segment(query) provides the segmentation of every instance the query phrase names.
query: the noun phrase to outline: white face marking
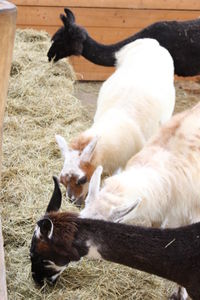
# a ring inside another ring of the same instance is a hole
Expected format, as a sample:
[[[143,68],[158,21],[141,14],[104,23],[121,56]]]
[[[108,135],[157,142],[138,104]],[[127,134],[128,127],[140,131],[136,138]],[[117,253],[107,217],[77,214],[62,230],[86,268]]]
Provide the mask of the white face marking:
[[[86,244],[89,248],[89,250],[87,256],[89,259],[101,260],[102,258],[102,257],[98,251],[97,247],[94,245],[89,241],[88,240]]]
[[[75,150],[69,149],[67,143],[63,137],[59,135],[55,135],[56,140],[58,145],[65,160],[64,159],[64,164],[63,168],[61,172],[61,176],[69,175],[68,176],[74,175],[78,177],[79,178],[83,176],[85,176],[84,175],[83,171],[79,168],[80,162],[80,152],[77,150]]]
[[[66,266],[67,265],[61,266],[56,265],[53,261],[48,260],[44,260],[45,263],[46,261],[49,265],[44,266],[47,268],[50,268],[58,272],[60,272],[60,274],[65,270]]]
[[[52,278],[50,279],[53,283],[62,272],[60,272],[56,274],[50,277]]]
[[[65,270],[66,266],[63,266],[65,267],[61,267],[63,268],[56,274],[52,276],[51,277],[51,281],[54,282],[57,278],[57,277],[61,275],[61,273]]]
[[[70,176],[74,175],[78,177],[79,178],[85,175],[83,171],[81,170],[79,166],[80,164],[80,155],[79,151],[75,150],[70,150],[72,151],[67,152],[65,156],[65,159],[63,168],[60,175],[63,176],[67,175]]]

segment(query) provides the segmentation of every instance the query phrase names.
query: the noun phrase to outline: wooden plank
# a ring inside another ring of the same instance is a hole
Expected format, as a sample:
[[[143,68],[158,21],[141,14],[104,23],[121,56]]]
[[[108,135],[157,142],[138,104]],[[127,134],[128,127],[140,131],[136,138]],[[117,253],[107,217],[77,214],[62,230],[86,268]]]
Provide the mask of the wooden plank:
[[[104,80],[114,72],[115,68],[113,67],[109,67],[98,66],[88,61],[82,57],[70,57],[69,61],[73,66],[78,80],[100,80],[100,81]]]
[[[2,300],[6,300],[7,298],[6,280],[5,263],[4,257],[3,240],[2,232],[1,221],[1,217],[0,219],[0,299]]]
[[[13,50],[16,22],[16,14],[17,14],[15,5],[6,1],[0,1],[0,38],[1,44],[0,67],[0,177],[1,175],[2,149],[2,142],[3,124],[5,107],[7,94],[9,74],[10,74],[11,63]],[[4,254],[3,243],[3,239],[1,225],[1,217],[0,220],[0,300],[7,300],[6,276]]]
[[[17,27],[19,29],[28,29],[32,28],[31,29],[47,31],[50,35],[51,36],[58,30],[59,26],[50,26],[34,25],[24,25],[18,24]]]
[[[59,18],[60,13],[63,13],[64,6],[71,7],[76,17],[76,22],[87,29],[90,36],[101,43],[108,44],[117,42],[131,35],[154,22],[164,20],[185,20],[198,18],[200,14],[200,1],[170,0],[120,0],[113,1],[109,0],[75,0],[61,0],[56,2],[51,0],[14,0],[15,4],[19,4],[18,9],[18,19],[17,21],[18,27],[23,28],[31,27],[40,30],[46,30],[52,36],[55,32],[62,24]],[[85,80],[104,80],[113,72],[113,68],[101,67],[90,62],[81,57],[74,57],[71,60],[78,78]]]
[[[136,26],[142,28],[154,22],[161,20],[181,20],[194,19],[199,17],[200,11],[192,11],[176,10],[178,11],[170,10],[142,10],[120,9],[108,9],[82,8],[74,8],[73,11],[75,14],[78,23],[86,27],[109,27],[113,28],[117,27],[126,28]],[[59,17],[60,13],[63,13],[63,9],[56,7],[52,9],[51,7],[32,7],[30,10],[30,7],[20,6],[22,7],[18,7],[18,13],[17,24],[25,25],[23,24],[32,25],[59,26],[62,24]]]
[[[113,29],[108,27],[100,27],[102,28],[94,27],[89,27],[88,30],[89,35],[96,40],[104,44],[106,44],[115,43],[139,31],[141,29],[139,28],[117,28],[113,32]],[[18,24],[17,27],[23,29],[30,28],[38,30],[42,30],[47,31],[50,35],[51,36],[56,32],[59,27],[60,26],[51,26],[33,25],[27,26],[29,25],[22,25]],[[106,31],[106,35],[104,34]]]
[[[147,9],[164,9],[187,10],[200,10],[200,0],[61,0],[57,1],[53,0],[13,0],[12,2],[17,5],[28,6],[51,6],[56,7],[60,6],[71,7],[94,7],[98,8],[102,7],[113,8],[124,8]]]

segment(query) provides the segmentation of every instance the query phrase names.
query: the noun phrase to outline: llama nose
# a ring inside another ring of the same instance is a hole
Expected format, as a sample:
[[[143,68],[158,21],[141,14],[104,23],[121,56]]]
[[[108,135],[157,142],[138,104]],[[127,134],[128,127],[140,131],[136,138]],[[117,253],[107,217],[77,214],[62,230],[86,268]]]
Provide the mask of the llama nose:
[[[72,194],[70,198],[71,202],[74,202],[76,199],[77,198],[73,195]]]
[[[66,197],[71,201],[69,202],[74,202],[76,199],[76,197],[72,194],[70,190],[68,189],[66,193]]]
[[[84,201],[84,199],[81,195],[78,199],[77,198],[75,203],[77,207],[81,207],[84,202],[83,199]]]
[[[44,285],[44,279],[39,275],[34,272],[32,272],[32,277],[36,284],[40,285],[40,286]]]

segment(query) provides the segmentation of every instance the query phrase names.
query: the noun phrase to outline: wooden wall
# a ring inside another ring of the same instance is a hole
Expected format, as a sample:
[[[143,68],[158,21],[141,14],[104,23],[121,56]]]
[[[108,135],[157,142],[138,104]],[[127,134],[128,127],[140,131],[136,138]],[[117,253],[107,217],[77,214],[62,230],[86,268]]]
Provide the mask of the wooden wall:
[[[184,20],[196,18],[200,16],[200,0],[61,0],[57,1],[53,0],[13,0],[12,2],[16,4],[18,8],[18,13],[17,26],[21,28],[31,27],[37,29],[47,30],[51,35],[61,26],[61,22],[59,18],[60,13],[63,13],[63,7],[69,7],[75,14],[77,23],[85,27],[93,38],[102,43],[108,44],[116,42],[127,37],[156,21],[163,20]],[[105,80],[113,70],[112,68],[97,66],[87,61],[83,57],[77,58],[71,59],[79,78],[85,80]]]

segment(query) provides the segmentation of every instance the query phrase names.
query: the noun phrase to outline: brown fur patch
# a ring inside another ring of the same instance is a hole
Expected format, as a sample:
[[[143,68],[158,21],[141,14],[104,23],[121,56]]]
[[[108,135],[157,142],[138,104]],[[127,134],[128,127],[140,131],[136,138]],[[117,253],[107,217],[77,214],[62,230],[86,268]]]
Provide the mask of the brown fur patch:
[[[63,176],[65,175],[61,175],[60,177],[60,181],[67,189],[68,184],[70,180],[69,176],[67,175]]]
[[[82,162],[81,160],[80,165],[80,167],[86,175],[88,180],[89,182],[96,168],[92,163],[88,162]]]
[[[188,112],[189,111],[185,111],[174,116],[173,117],[168,125],[166,125],[162,128],[160,132],[157,136],[152,142],[151,144],[153,145],[157,145],[163,147],[167,147],[168,142],[170,142],[171,138],[176,135],[176,134],[182,123],[182,120],[187,116]],[[181,136],[180,136],[181,139],[185,137]]]
[[[74,240],[74,236],[77,231],[77,224],[76,222],[78,214],[74,213],[66,212],[62,213],[58,212],[53,212],[44,216],[44,218],[47,217],[52,221],[54,227],[53,230],[53,238],[49,240],[43,239],[37,239],[35,246],[36,252],[43,257],[50,260],[55,261],[55,259],[59,261],[59,260],[64,253],[64,258],[67,254],[71,256],[74,261],[80,258],[76,250],[72,247],[72,243]]]
[[[52,212],[47,215],[51,220],[54,226],[53,236],[58,238],[62,237],[62,239],[66,239],[72,241],[74,236],[74,234],[77,230],[77,226],[76,222],[78,215],[77,213],[67,212]]]
[[[70,144],[70,148],[74,150],[78,150],[78,151],[82,152],[85,147],[91,142],[92,138],[93,137],[85,137],[84,135],[80,135],[79,137],[74,139]]]
[[[73,194],[76,198],[79,198],[83,191],[83,185],[81,185],[79,184],[78,186],[77,182],[78,178],[77,177],[72,175],[68,183],[68,192],[69,194]]]
[[[49,252],[49,246],[46,242],[46,241],[39,239],[37,245],[37,251],[38,253],[42,253],[44,254]]]
[[[77,176],[71,175],[73,176],[64,175],[66,176],[60,176],[60,182],[64,185],[67,190],[70,199],[72,195],[76,197],[77,200],[81,195],[82,195],[83,191],[84,184],[77,184],[78,179]],[[91,163],[87,162],[81,162],[79,166],[87,177],[87,181],[90,181],[92,175],[95,170],[95,168]]]
[[[83,185],[79,184],[78,186],[77,181],[77,180],[76,176],[71,176],[71,177],[68,183],[68,189],[69,193],[73,193],[73,195],[77,198],[78,198],[82,195],[83,191],[84,183]],[[81,162],[79,167],[80,167],[87,177],[87,181],[90,181],[92,175],[95,170],[95,168],[91,163],[87,162]]]
[[[173,117],[168,125],[164,125],[163,128],[161,128],[159,132],[152,141],[149,145],[148,147],[145,147],[138,153],[132,158],[128,161],[127,166],[126,168],[130,167],[134,165],[144,165],[149,162],[149,157],[153,156],[155,152],[156,152],[158,148],[156,147],[161,147],[167,149],[169,144],[172,139],[172,137],[176,135],[179,139],[183,139],[186,137],[181,133],[177,133],[182,123],[182,121],[187,115],[189,111],[185,111],[174,116]]]

